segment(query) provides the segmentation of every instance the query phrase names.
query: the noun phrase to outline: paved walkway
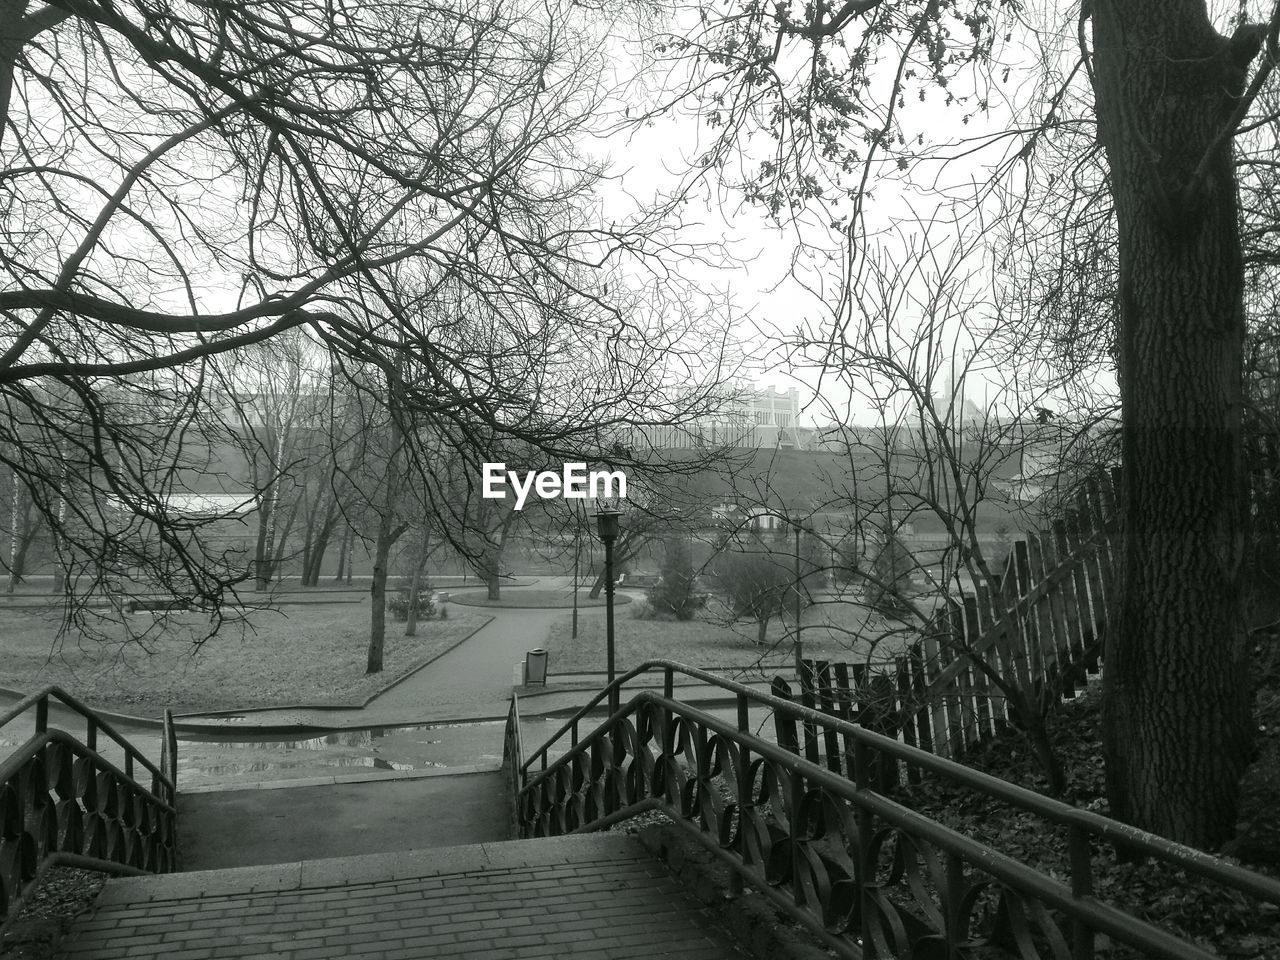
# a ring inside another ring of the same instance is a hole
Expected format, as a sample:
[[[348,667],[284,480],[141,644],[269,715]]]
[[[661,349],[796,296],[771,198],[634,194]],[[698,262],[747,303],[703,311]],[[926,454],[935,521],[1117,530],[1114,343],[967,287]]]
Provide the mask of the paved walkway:
[[[179,793],[178,802],[179,839],[182,870],[195,871],[271,864],[385,852],[397,852],[500,841],[508,838],[510,829],[503,774],[495,770],[451,771],[341,782],[332,778],[323,785],[280,783],[255,785],[247,789]]]
[[[362,709],[275,708],[238,711],[233,719],[204,716],[181,717],[181,729],[190,730],[197,724],[241,730],[302,728],[333,729],[506,718],[513,682],[513,669],[530,650],[543,645],[552,622],[566,613],[564,609],[472,608],[493,616],[492,620],[460,645],[380,695]],[[573,688],[531,691],[521,698],[523,715],[569,715],[605,684],[602,673],[593,681],[575,674]],[[724,691],[697,683],[682,686],[678,697],[688,703],[727,702]],[[570,577],[544,577],[537,581],[537,590],[569,589]],[[580,609],[580,617],[604,617],[604,607]],[[515,600],[521,587],[506,586],[503,596]],[[645,685],[661,687],[661,677],[656,675]],[[556,681],[554,659],[551,664],[551,680]],[[758,686],[767,693],[767,681]]]
[[[540,958],[718,960],[744,957],[677,880],[633,839],[615,834],[490,844],[243,869],[108,881],[94,914],[78,920],[62,944],[64,960],[193,960],[244,958],[295,960],[349,957],[389,960],[533,960]]]

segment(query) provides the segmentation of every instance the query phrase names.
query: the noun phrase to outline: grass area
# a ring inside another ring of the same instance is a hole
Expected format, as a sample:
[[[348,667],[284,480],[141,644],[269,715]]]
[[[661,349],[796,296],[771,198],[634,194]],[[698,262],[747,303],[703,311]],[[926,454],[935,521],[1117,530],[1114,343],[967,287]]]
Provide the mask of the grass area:
[[[540,609],[573,608],[573,596],[571,590],[546,590],[520,589],[512,592],[503,591],[499,600],[489,600],[485,591],[450,594],[450,602],[470,606],[497,608],[535,608]],[[596,599],[590,599],[585,590],[579,593],[578,608],[601,607],[607,604],[603,595]],[[632,602],[630,597],[619,595],[615,597],[615,606]]]
[[[417,638],[403,637],[403,624],[388,619],[383,673],[365,676],[370,610],[368,602],[350,604],[294,605],[278,610],[249,610],[243,622],[229,624],[217,636],[198,647],[191,642],[208,619],[197,613],[176,615],[161,636],[141,642],[92,642],[75,633],[58,640],[56,619],[46,612],[25,610],[0,611],[0,628],[5,654],[0,666],[0,685],[26,692],[53,682],[95,707],[157,718],[168,705],[181,712],[306,703],[358,702],[461,640],[488,621],[487,615],[452,610],[449,619],[419,621]]]
[[[730,623],[723,608],[711,607],[699,620],[678,622],[637,619],[624,610],[615,618],[615,648],[618,668],[627,669],[649,659],[671,659],[699,667],[745,666],[758,662],[769,667],[793,663],[794,619],[774,620],[769,626],[766,645],[756,645],[757,628],[754,623]],[[881,618],[851,604],[821,603],[803,611],[801,636],[802,652],[807,658],[855,661],[866,658],[874,645],[866,638],[883,635],[889,629]],[[606,666],[605,618],[595,614],[580,619],[578,637],[571,638],[571,617],[556,618],[543,645],[550,651],[550,668],[553,673],[605,670]],[[891,639],[875,645],[875,657],[890,655]]]

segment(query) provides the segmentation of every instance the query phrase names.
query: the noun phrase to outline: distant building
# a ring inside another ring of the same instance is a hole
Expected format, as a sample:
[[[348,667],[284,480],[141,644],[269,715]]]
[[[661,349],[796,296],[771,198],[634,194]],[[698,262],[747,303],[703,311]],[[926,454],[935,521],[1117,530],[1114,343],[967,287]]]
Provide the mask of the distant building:
[[[799,426],[800,402],[798,388],[766,389],[742,388],[718,410],[687,423],[676,425],[650,425],[633,428],[633,444],[659,449],[691,449],[721,446],[764,449],[802,450],[811,448],[813,431]]]

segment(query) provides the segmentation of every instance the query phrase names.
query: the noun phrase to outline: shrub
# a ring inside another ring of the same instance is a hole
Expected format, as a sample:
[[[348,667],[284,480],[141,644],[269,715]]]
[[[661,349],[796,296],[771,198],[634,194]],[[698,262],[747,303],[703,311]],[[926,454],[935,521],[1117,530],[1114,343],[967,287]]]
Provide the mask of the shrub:
[[[419,589],[416,601],[416,611],[418,619],[430,619],[435,613],[435,607],[434,592],[429,588]],[[396,621],[407,621],[409,608],[409,597],[407,591],[402,591],[387,601],[387,607]]]
[[[756,622],[758,626],[757,644],[765,644],[768,623],[774,616],[782,616],[794,603],[795,587],[792,572],[782,558],[761,550],[758,545],[752,544],[750,551],[740,549],[724,551],[716,560],[715,571],[720,592],[735,618]]]
[[[669,615],[680,621],[691,620],[706,600],[694,591],[695,577],[688,543],[682,537],[666,541],[659,581],[647,591],[648,602],[656,613]]]

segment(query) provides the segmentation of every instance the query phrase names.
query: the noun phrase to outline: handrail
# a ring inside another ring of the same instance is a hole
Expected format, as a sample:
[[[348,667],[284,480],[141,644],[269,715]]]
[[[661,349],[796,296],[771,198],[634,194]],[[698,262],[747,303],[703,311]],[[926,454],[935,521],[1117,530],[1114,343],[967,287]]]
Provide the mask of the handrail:
[[[684,704],[642,692],[632,702],[648,701],[668,709],[676,708],[681,715],[693,717],[709,728],[748,746],[753,754],[802,771],[806,779],[875,814],[888,823],[905,829],[946,851],[963,857],[997,878],[1029,890],[1034,897],[1069,914],[1072,918],[1087,922],[1108,935],[1143,947],[1166,951],[1158,954],[1176,960],[1192,957],[1216,960],[1213,954],[1191,948],[1169,933],[1089,896],[1075,897],[1069,886],[864,787],[859,787],[846,778],[751,733],[740,731],[731,724]],[[1141,942],[1135,942],[1134,933],[1142,934]]]
[[[176,806],[171,802],[167,801],[95,751],[87,747],[70,734],[54,727],[37,733],[0,762],[0,784],[17,775],[25,764],[47,744],[56,743],[66,746],[76,755],[94,761],[107,772],[145,792],[161,810],[171,814],[176,814]]]
[[[101,730],[125,751],[127,769],[131,768],[134,761],[138,761],[168,788],[168,795],[171,801],[177,792],[174,780],[151,761],[107,721],[99,717],[88,707],[56,685],[50,685],[25,697],[0,716],[0,728],[30,710],[33,705],[37,709],[36,730],[41,733],[48,727],[48,699],[55,696],[65,705],[81,715],[87,722],[87,747],[96,751],[97,730]]]
[[[1224,862],[1204,852],[1008,782],[819,711],[757,691],[734,681],[722,680],[700,669],[662,659],[647,661],[615,680],[614,687],[654,667],[691,676],[732,692],[762,706],[806,722],[812,722],[847,737],[865,747],[936,774],[1010,804],[1035,813],[1051,821],[1154,856],[1229,887],[1280,905],[1280,882]],[[545,764],[539,775],[525,782],[524,792],[536,787],[570,757],[580,753],[590,739],[574,746],[548,768],[545,762],[549,748],[568,731],[575,728],[578,720],[608,696],[608,685],[526,760],[520,771],[527,777],[530,765],[541,756]],[[640,691],[627,706],[604,722],[592,736],[598,735],[640,700],[654,697],[651,691]],[[669,697],[669,691],[663,702],[676,702]]]
[[[1007,938],[1020,958],[1045,956],[1033,941],[1047,937],[1052,957],[1093,958],[1097,931],[1165,960],[1211,960],[1214,954],[1093,897],[1090,847],[1078,832],[1070,836],[1070,885],[956,832],[876,792],[870,756],[876,740],[855,741],[853,780],[745,730],[745,696],[739,702],[739,725],[645,689],[521,789],[516,799],[524,835],[594,830],[646,810],[660,810],[696,836],[844,957],[864,956],[852,936],[877,955],[906,955],[923,943],[964,949],[987,941],[973,941],[988,891],[999,898],[995,928],[978,936]],[[1280,904],[1280,884],[1266,883],[1250,893]],[[1070,919],[1070,948],[1056,918],[1044,908],[1055,908]],[[791,901],[780,888],[789,883]],[[886,852],[893,865],[884,870]]]
[[[15,918],[20,905],[51,862],[64,862],[98,869],[98,864],[117,864],[116,872],[170,872],[177,863],[175,770],[176,742],[170,721],[164,725],[165,770],[161,770],[109,724],[63,690],[51,686],[26,697],[0,716],[0,729],[34,707],[36,711],[35,733],[0,762],[0,805],[3,809],[3,844],[8,853],[0,859],[0,930]],[[86,744],[65,730],[49,726],[49,698],[56,697],[86,720]],[[123,769],[98,752],[97,731],[102,730],[124,750]],[[135,775],[139,760],[150,776],[150,783],[139,782]]]
[[[577,711],[549,738],[545,744],[531,755],[521,767],[522,774],[540,756],[545,757],[547,749],[565,733],[577,727],[577,722],[607,699],[610,691],[615,687],[619,689],[629,680],[649,671],[652,667],[661,667],[667,672],[664,681],[664,694],[670,696],[673,691],[673,673],[677,671],[693,678],[706,681],[736,694],[756,695],[756,691],[735,681],[725,679],[697,668],[687,666],[678,662],[664,659],[652,659],[642,663],[605,686],[585,705]]]
[[[163,715],[162,730],[162,739],[161,766],[175,792],[177,783],[177,741],[172,708],[166,708]]]
[[[519,825],[518,808],[518,796],[523,775],[523,751],[518,698],[517,694],[513,689],[504,735],[502,765],[507,782],[507,799],[511,805],[509,821],[513,839],[518,838]]]
[[[523,770],[523,755],[522,736],[520,726],[520,718],[518,696],[513,690],[512,694],[509,718],[511,724],[513,752],[512,759],[514,770]]]

